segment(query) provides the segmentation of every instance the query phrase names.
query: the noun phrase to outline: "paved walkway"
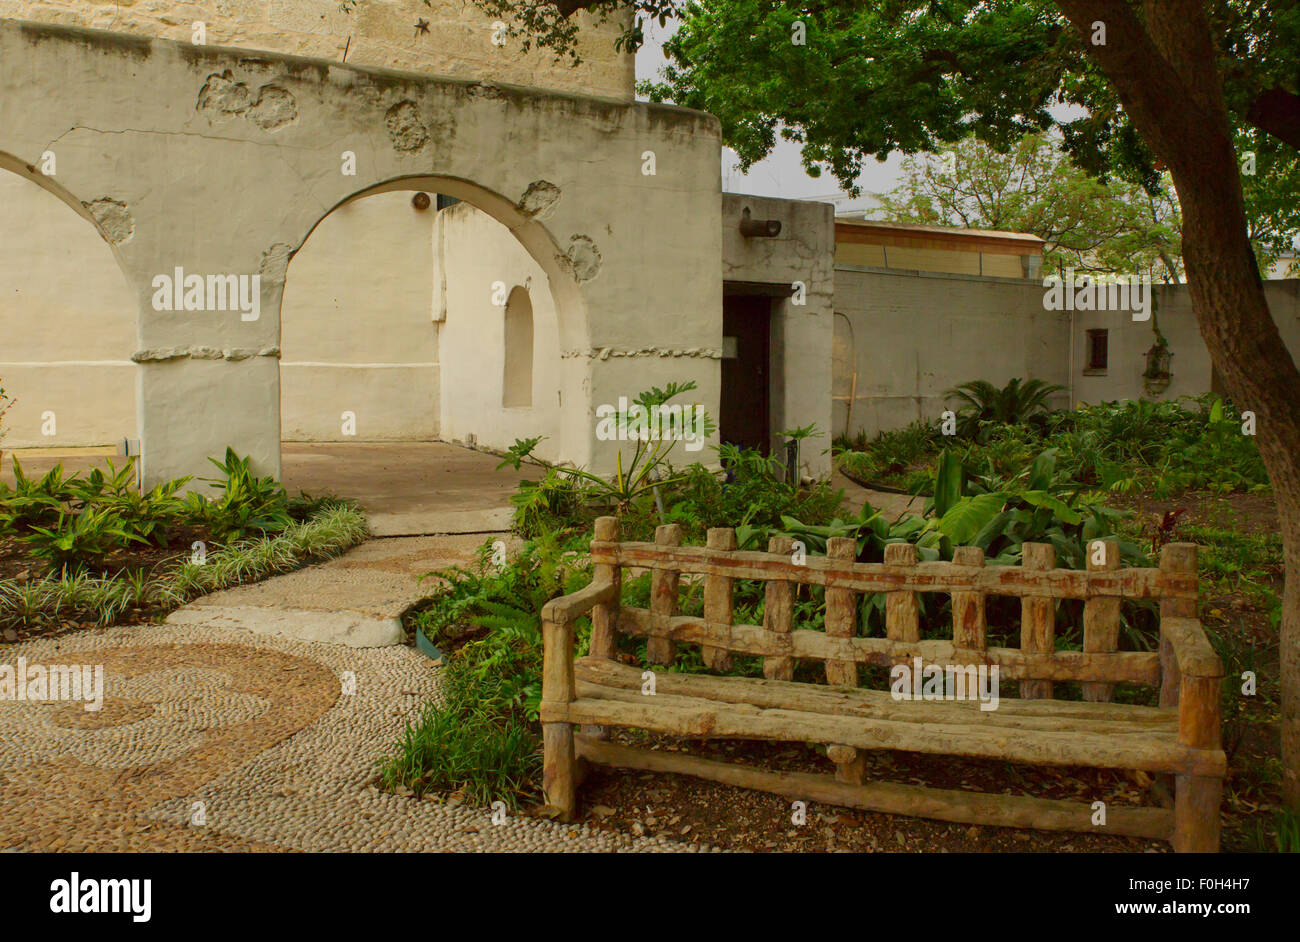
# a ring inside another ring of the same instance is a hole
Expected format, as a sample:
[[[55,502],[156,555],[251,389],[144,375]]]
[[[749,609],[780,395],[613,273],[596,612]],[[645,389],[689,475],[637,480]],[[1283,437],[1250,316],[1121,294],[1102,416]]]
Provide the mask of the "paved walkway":
[[[406,609],[429,594],[433,586],[421,576],[432,571],[473,564],[477,548],[487,540],[501,539],[512,549],[517,543],[508,533],[427,537],[411,537],[371,540],[337,558],[271,579],[203,596],[167,617],[168,624],[235,628],[308,640],[367,647],[402,643],[404,636],[400,618]]]
[[[0,663],[103,665],[106,679],[103,709],[91,713],[78,703],[36,703],[0,699],[0,848],[33,851],[259,850],[272,851],[692,850],[658,839],[626,837],[532,818],[513,817],[494,827],[490,812],[381,793],[372,786],[375,759],[387,754],[437,689],[437,671],[424,656],[406,645],[364,649],[306,642],[224,628],[191,625],[135,627],[83,633],[0,648]]]

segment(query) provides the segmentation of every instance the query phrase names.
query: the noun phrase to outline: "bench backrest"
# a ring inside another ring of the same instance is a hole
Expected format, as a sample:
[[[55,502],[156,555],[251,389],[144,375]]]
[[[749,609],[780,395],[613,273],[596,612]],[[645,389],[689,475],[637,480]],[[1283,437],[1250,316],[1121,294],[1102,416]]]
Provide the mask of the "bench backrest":
[[[1195,544],[1177,543],[1164,546],[1159,568],[1120,568],[1119,546],[1113,541],[1089,544],[1087,571],[1055,569],[1055,550],[1050,544],[1024,543],[1021,566],[988,566],[978,547],[957,547],[953,562],[919,562],[914,545],[887,544],[884,563],[858,563],[853,538],[830,538],[826,556],[793,561],[791,538],[772,537],[767,552],[738,551],[734,529],[709,529],[706,547],[682,546],[679,525],[658,526],[654,543],[619,542],[616,517],[599,519],[590,552],[598,580],[619,582],[626,566],[651,571],[650,608],[619,607],[617,601],[597,608],[593,654],[610,656],[613,630],[647,638],[647,655],[652,663],[671,664],[676,643],[699,643],[706,666],[727,670],[732,653],[762,656],[766,678],[791,680],[795,659],[822,661],[827,684],[858,686],[858,665],[935,664],[946,666],[997,665],[1002,679],[1019,680],[1021,697],[1052,697],[1054,681],[1082,681],[1085,700],[1108,701],[1116,682],[1161,685],[1168,653],[1117,651],[1123,599],[1159,599],[1162,617],[1195,617],[1197,590]],[[989,647],[986,636],[986,598],[991,595],[1021,598],[1020,647]],[[917,593],[950,594],[953,618],[951,640],[921,640]],[[1082,651],[1055,650],[1055,601],[1070,598],[1084,600]],[[825,587],[825,631],[795,628],[792,620],[796,583]],[[734,624],[733,583],[737,579],[766,582],[763,625]],[[862,593],[885,593],[886,638],[857,637],[858,600]],[[703,617],[681,615],[678,610],[678,586],[683,573],[704,577]]]

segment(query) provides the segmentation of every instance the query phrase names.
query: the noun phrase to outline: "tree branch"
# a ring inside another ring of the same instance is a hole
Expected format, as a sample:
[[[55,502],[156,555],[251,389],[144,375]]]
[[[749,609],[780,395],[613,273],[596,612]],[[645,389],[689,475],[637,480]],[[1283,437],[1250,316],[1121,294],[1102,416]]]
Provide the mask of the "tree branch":
[[[1300,97],[1280,88],[1273,88],[1262,93],[1250,103],[1245,117],[1251,124],[1295,149],[1300,150]]]

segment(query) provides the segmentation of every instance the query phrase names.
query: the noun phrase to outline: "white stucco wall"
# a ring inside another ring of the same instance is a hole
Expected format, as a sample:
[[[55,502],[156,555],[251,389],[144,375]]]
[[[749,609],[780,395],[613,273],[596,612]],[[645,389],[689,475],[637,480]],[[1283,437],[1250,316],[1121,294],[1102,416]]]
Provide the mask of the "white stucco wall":
[[[634,57],[613,47],[627,12],[615,13],[603,27],[586,11],[574,15],[580,27],[578,46],[582,61],[577,66],[540,48],[524,52],[520,38],[494,42],[494,20],[472,3],[453,0],[363,0],[350,15],[341,11],[337,0],[129,0],[0,0],[0,17],[93,28],[191,42],[195,23],[204,23],[207,44],[275,51],[350,63],[504,82],[559,90],[582,89],[589,93],[629,100],[633,99]],[[428,29],[415,29],[422,20]]]
[[[835,311],[847,317],[851,331],[841,329],[841,338],[852,338],[853,356],[839,362],[857,364],[856,396],[849,417],[845,400],[835,401],[833,434],[879,431],[902,426],[919,418],[937,418],[946,407],[943,393],[959,383],[981,379],[1001,385],[1013,377],[1030,377],[1064,385],[1067,379],[1069,314],[1042,310],[1042,283],[1023,280],[874,269],[835,268]],[[852,376],[836,375],[835,386],[847,398]],[[1069,399],[1062,392],[1053,400],[1063,407]]]
[[[135,390],[137,368],[130,358],[136,347],[137,297],[110,249],[92,226],[51,193],[12,173],[0,172],[0,303],[0,384],[16,402],[4,420],[5,435],[0,448],[106,445],[137,437]],[[54,436],[42,434],[44,412],[54,412]]]
[[[434,237],[435,269],[446,275],[435,279],[434,316],[439,318],[439,347],[442,382],[440,410],[442,439],[505,450],[518,438],[546,435],[536,454],[553,461],[562,453],[560,418],[562,395],[559,371],[560,343],[554,304],[547,276],[504,225],[467,203],[459,203],[439,213]],[[522,286],[527,292],[533,315],[533,358],[531,406],[503,406],[506,302],[514,288]]]
[[[286,266],[319,222],[347,200],[389,191],[424,190],[468,200],[508,227],[550,279],[560,333],[565,458],[601,471],[612,466],[617,449],[595,436],[596,405],[670,378],[699,379],[706,404],[717,403],[716,345],[720,332],[720,132],[716,118],[684,109],[384,70],[0,18],[0,166],[33,180],[41,153],[57,141],[59,175],[45,184],[108,239],[132,284],[137,304],[138,411],[145,483],[206,471],[206,458],[228,445],[249,456],[260,474],[280,474],[280,325]],[[179,269],[192,278],[237,278],[260,289],[259,314],[196,301],[179,310],[156,305],[153,283]],[[339,164],[344,152],[356,156],[353,174]],[[646,169],[646,151],[657,155],[657,168]]]
[[[433,440],[438,434],[437,328],[432,319],[433,281],[432,235],[436,209],[416,210],[409,192],[392,192],[365,197],[339,207],[318,225],[288,266],[281,318],[281,438],[286,441]],[[344,435],[342,416],[346,411],[355,415],[355,437]]]

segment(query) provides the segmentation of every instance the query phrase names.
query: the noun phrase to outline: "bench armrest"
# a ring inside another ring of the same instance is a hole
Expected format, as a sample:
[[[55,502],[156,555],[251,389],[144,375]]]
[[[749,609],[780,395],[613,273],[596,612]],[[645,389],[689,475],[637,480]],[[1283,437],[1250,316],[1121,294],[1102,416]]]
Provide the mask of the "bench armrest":
[[[574,593],[553,599],[545,604],[542,610],[541,617],[543,625],[566,626],[579,617],[584,615],[597,605],[612,600],[618,589],[612,581],[595,582]]]
[[[1165,616],[1160,619],[1161,634],[1171,645],[1180,676],[1212,679],[1222,678],[1224,674],[1222,663],[1210,644],[1198,619],[1194,618]]]
[[[576,698],[573,671],[574,643],[573,622],[597,605],[619,599],[620,586],[610,580],[593,583],[577,592],[551,600],[544,605],[541,613],[543,642],[543,702],[567,703]]]

